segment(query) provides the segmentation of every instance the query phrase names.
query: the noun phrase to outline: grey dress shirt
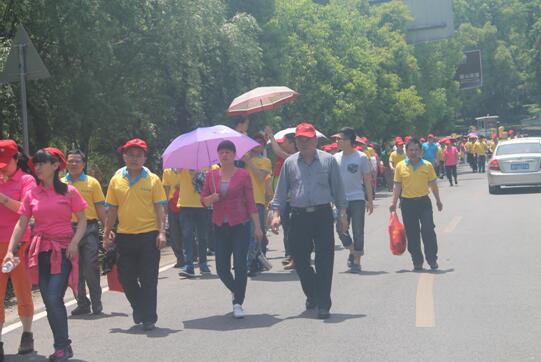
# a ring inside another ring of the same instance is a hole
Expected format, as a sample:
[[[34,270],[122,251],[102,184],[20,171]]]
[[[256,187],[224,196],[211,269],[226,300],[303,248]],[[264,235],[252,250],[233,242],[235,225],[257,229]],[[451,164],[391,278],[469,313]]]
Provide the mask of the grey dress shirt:
[[[339,166],[335,158],[331,155],[320,150],[316,150],[316,154],[313,161],[310,165],[305,162],[299,152],[288,157],[285,161],[282,168],[274,197],[271,203],[271,208],[281,210],[285,208],[288,198],[291,207],[304,208],[335,202],[334,203],[338,209],[347,208],[347,201]]]

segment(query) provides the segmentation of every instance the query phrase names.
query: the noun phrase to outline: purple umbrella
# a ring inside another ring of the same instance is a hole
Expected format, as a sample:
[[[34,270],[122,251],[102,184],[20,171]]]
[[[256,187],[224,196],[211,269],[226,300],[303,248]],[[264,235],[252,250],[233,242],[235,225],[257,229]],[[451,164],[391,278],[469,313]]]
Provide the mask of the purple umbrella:
[[[239,159],[256,146],[260,144],[249,137],[238,132],[226,126],[220,125],[211,127],[206,127],[198,128],[188,133],[183,134],[178,137],[167,147],[162,156],[164,168],[183,168],[195,170],[210,166],[219,162],[217,150],[218,144],[224,140],[230,140],[235,144],[237,160]]]

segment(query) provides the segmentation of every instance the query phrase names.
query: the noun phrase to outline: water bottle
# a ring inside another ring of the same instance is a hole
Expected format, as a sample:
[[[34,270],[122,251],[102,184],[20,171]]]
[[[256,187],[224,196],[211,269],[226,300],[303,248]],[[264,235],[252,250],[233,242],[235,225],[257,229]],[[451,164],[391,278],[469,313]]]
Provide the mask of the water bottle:
[[[7,262],[3,264],[2,268],[2,272],[5,273],[9,273],[14,269],[15,265],[11,260],[8,260]]]

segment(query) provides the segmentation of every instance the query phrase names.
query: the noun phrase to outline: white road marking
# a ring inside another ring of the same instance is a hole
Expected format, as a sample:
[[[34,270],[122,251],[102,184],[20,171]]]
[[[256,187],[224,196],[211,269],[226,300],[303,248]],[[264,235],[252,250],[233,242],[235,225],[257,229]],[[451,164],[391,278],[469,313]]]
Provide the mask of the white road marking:
[[[462,218],[462,216],[455,216],[447,226],[444,230],[445,233],[452,233],[455,229],[457,225],[461,222]]]
[[[419,276],[416,298],[416,327],[435,327],[435,318],[434,303],[433,292],[434,274],[424,273]]]
[[[4,335],[17,329],[21,327],[22,327],[22,323],[20,321],[11,324],[2,329],[2,335]],[[47,316],[47,311],[43,311],[33,315],[33,322],[35,322]],[[166,265],[159,269],[159,273],[160,273],[167,270],[172,268],[175,264],[169,264],[171,265]],[[77,303],[76,299],[72,299],[66,302],[65,301],[65,306],[68,307],[73,305]],[[108,292],[109,291],[109,287],[106,287],[102,288],[102,293]]]

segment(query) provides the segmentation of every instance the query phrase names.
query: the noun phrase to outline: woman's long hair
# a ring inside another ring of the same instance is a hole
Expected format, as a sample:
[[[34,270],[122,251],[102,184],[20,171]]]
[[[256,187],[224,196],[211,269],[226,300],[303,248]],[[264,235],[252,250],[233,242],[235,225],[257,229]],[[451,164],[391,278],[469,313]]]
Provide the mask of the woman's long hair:
[[[18,146],[18,152],[14,157],[14,158],[17,162],[17,169],[19,169],[28,174],[33,175],[32,169],[31,169],[28,164],[29,160],[28,154],[27,156],[26,154],[22,148],[22,147]]]
[[[52,163],[59,163],[59,160],[54,156],[42,149],[41,149],[36,152],[32,158],[32,161],[34,165],[37,163],[43,163],[47,162]],[[61,195],[65,195],[68,190],[68,185],[61,181],[59,176],[60,170],[57,168],[54,174],[53,182],[53,186],[56,193]],[[42,182],[37,178],[37,184]]]

